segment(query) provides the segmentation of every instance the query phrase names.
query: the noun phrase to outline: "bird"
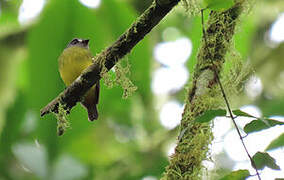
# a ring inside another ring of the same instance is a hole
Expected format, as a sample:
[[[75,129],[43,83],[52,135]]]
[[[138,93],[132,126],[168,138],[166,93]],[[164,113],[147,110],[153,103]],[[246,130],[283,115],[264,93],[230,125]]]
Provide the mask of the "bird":
[[[89,39],[74,38],[67,46],[60,55],[58,59],[58,64],[60,75],[66,86],[68,86],[89,66],[93,63],[93,56],[89,48]],[[99,102],[100,84],[98,80],[87,92],[80,104],[87,110],[88,114],[88,120],[91,121],[98,119],[98,113],[97,106]]]

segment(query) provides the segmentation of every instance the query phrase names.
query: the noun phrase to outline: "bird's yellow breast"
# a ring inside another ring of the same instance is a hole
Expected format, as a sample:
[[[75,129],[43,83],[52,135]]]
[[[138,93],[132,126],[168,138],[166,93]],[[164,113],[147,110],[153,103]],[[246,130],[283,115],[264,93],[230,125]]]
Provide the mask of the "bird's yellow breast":
[[[59,71],[62,78],[65,84],[68,86],[81,74],[83,70],[85,70],[88,66],[92,64],[92,55],[89,49],[81,47],[76,46],[72,46],[65,49],[60,56],[58,60],[59,62]]]

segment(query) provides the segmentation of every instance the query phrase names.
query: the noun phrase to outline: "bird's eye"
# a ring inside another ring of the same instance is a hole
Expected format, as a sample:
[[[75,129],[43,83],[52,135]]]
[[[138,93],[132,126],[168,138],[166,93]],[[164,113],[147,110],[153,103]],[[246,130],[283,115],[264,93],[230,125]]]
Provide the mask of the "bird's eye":
[[[75,39],[70,43],[74,45],[78,43],[79,42],[78,39]]]
[[[80,44],[80,39],[76,38],[74,39],[69,43],[67,47],[73,46],[79,44]]]

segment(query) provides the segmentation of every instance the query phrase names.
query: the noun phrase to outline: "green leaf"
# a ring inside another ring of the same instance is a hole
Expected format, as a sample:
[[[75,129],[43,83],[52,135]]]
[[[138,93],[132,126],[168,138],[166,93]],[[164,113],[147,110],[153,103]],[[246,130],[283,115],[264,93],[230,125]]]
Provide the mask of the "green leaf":
[[[239,110],[234,110],[232,111],[234,115],[239,116],[247,117],[258,118],[256,117],[251,115],[245,112],[238,109]]]
[[[250,174],[248,170],[236,170],[238,171],[234,171],[220,179],[218,180],[245,180],[248,176],[249,178]]]
[[[283,125],[284,123],[284,122],[276,121],[278,120],[268,119],[256,119],[258,120],[254,120],[249,123],[245,125],[244,130],[247,134],[250,133],[260,131],[266,129],[267,129],[276,125]]]
[[[280,170],[280,167],[275,163],[275,159],[268,154],[269,153],[263,152],[257,152],[252,158],[255,164],[255,168],[259,170],[262,170],[265,166],[275,170]]]
[[[203,122],[208,122],[217,116],[225,116],[226,114],[226,110],[220,109],[216,109],[218,110],[209,110],[205,112],[198,117],[196,118],[196,122],[205,123]]]
[[[207,8],[214,11],[223,11],[228,9],[234,5],[234,0],[204,0],[204,3],[206,7]]]
[[[272,150],[277,148],[282,147],[284,146],[284,133],[281,134],[281,135],[272,141],[266,149],[267,150]]]

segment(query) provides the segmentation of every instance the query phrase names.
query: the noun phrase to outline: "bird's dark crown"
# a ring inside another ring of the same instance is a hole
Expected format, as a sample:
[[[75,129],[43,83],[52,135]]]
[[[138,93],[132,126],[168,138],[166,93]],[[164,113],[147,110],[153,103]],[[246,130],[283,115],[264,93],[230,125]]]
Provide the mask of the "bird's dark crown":
[[[82,47],[89,48],[89,39],[85,39],[75,38],[67,45],[67,48],[73,46],[77,46]]]

